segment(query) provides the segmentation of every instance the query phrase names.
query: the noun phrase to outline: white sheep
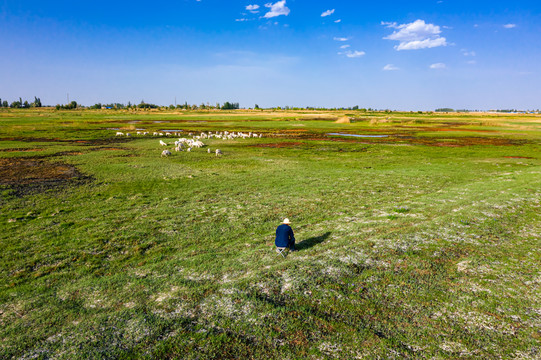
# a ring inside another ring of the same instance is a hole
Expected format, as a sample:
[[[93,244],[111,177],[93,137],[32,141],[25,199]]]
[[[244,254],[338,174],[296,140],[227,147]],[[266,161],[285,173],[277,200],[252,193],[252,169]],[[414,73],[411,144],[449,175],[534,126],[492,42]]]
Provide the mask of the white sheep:
[[[162,150],[161,157],[167,157],[171,155],[171,152],[168,150],[164,150],[163,152]]]
[[[211,153],[211,149],[209,147],[207,152],[210,154]]]
[[[167,146],[167,142],[166,144],[163,140],[160,140],[160,145],[163,146]]]
[[[195,147],[200,148],[204,146],[204,143],[200,141],[196,141],[192,143],[192,146]]]
[[[124,133],[120,132],[116,132],[116,136],[124,136]]]
[[[153,136],[159,136],[159,133],[157,132],[153,132]]]
[[[187,152],[191,152],[192,148],[190,146],[187,150]]]
[[[126,133],[126,137],[131,137],[131,133]]]
[[[216,149],[215,152],[216,156],[221,156],[223,154],[221,150],[220,149]]]

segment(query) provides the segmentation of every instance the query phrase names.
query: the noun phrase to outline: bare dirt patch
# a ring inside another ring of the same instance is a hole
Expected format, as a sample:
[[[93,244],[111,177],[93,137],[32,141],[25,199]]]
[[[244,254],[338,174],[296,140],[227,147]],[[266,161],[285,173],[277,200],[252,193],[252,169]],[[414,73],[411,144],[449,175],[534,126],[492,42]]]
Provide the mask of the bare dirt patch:
[[[91,178],[80,173],[73,165],[57,162],[49,162],[40,158],[26,158],[0,158],[0,186],[7,188],[13,191],[14,195],[21,196],[32,193],[56,189],[69,185],[77,185],[91,181]]]

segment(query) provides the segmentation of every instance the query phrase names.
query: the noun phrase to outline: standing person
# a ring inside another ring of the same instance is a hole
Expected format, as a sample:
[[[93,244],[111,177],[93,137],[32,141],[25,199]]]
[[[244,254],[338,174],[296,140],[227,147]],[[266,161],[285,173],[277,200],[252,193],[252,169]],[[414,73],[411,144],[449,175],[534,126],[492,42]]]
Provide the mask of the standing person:
[[[290,251],[296,251],[295,246],[295,241],[294,234],[292,228],[289,226],[291,221],[287,218],[285,218],[282,224],[277,227],[276,232],[276,236],[275,245],[279,248],[289,248]]]

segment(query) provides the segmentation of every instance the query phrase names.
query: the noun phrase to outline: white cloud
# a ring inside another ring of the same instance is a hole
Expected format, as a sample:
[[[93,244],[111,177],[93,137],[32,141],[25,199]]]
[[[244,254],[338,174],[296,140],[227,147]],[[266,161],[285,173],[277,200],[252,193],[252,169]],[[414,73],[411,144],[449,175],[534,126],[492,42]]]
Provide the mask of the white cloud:
[[[446,69],[446,65],[443,63],[437,63],[430,65],[430,69]]]
[[[270,3],[265,4],[265,7],[270,8],[270,11],[265,14],[264,17],[267,18],[271,18],[283,15],[288,16],[290,12],[290,10],[286,5],[286,0],[282,0],[275,3],[274,4]]]
[[[364,51],[352,51],[354,52],[350,52],[346,53],[346,56],[350,58],[355,58],[363,56],[366,54]]]
[[[392,64],[386,64],[388,65],[384,66],[382,70],[385,71],[396,71],[400,69]]]
[[[350,47],[350,45],[346,45],[348,44],[340,46],[341,49],[345,49]]]
[[[322,13],[321,16],[322,17],[324,17],[332,15],[335,11],[335,9],[331,9],[333,10],[328,10]]]
[[[517,25],[515,24],[510,24],[512,23],[503,25],[504,28],[509,29],[515,28]]]
[[[475,51],[469,51],[466,49],[461,49],[462,54],[465,56],[470,56],[475,57],[476,55]]]
[[[342,37],[334,37],[333,40],[343,42],[350,40],[350,38]]]
[[[344,52],[340,52],[337,54],[342,55],[344,55],[349,58],[357,58],[365,55],[366,53],[363,51],[348,51]]]
[[[466,64],[475,65],[477,62],[475,60],[471,60],[466,62],[468,63]]]
[[[339,23],[343,20],[339,19],[337,20],[335,20],[334,23]]]
[[[236,22],[244,22],[249,20],[245,18],[241,18],[239,19],[235,19]]]
[[[246,6],[246,10],[250,11],[251,13],[255,13],[253,14],[260,12],[257,10],[261,7],[259,5],[255,4],[251,5]]]
[[[411,23],[398,25],[396,22],[391,23],[387,22],[382,22],[381,24],[387,27],[397,29],[391,34],[383,39],[398,41],[401,42],[394,48],[398,51],[403,50],[413,50],[438,47],[448,45],[448,44],[445,38],[440,36],[441,30],[439,26],[432,24],[428,24],[423,20],[417,20]]]
[[[436,39],[427,39],[420,41],[401,42],[397,47],[396,45],[395,48],[397,51],[404,50],[416,50],[421,49],[438,47],[447,45],[445,38],[440,38]]]

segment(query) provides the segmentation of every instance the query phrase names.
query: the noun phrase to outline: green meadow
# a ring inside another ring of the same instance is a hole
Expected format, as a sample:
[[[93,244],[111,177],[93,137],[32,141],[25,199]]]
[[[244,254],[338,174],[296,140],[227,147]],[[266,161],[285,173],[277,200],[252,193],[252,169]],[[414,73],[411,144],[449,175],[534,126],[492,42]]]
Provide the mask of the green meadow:
[[[539,359],[541,352],[541,115],[454,114],[341,111],[223,111],[195,112],[88,110],[74,111],[0,109],[0,359]],[[204,139],[205,148],[174,152],[174,140],[210,131],[256,133],[258,138]],[[274,251],[274,231],[285,217],[291,219],[298,250],[283,257]],[[151,136],[163,130],[177,130],[180,136]],[[353,137],[328,133],[380,136],[386,137]],[[160,157],[166,147],[173,155]],[[117,131],[133,135],[115,137]]]

